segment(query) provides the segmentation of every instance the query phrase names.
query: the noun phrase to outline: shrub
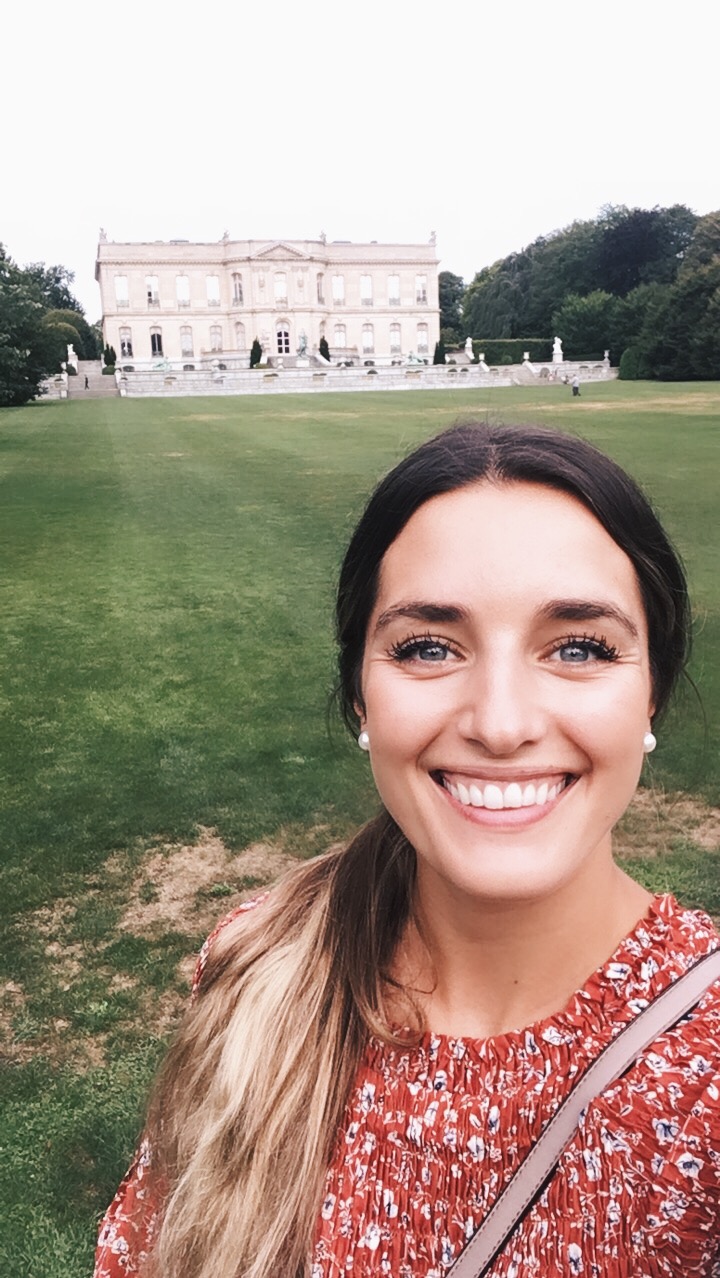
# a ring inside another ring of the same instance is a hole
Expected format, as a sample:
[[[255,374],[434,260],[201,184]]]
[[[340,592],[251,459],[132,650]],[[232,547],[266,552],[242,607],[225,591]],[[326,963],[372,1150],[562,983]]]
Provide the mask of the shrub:
[[[262,348],[257,336],[253,341],[250,353],[250,368],[254,368],[259,365],[262,359]]]
[[[114,376],[116,370],[115,365],[107,365],[102,368],[102,375],[110,375]]]
[[[643,349],[638,345],[631,345],[624,350],[620,360],[618,376],[622,380],[635,380],[649,378],[650,372],[647,366],[647,361]]]
[[[511,339],[473,339],[473,348],[475,363],[480,352],[484,352],[487,365],[512,364],[522,364],[524,351],[528,351],[531,362],[549,362],[552,358],[552,338],[523,338]]]
[[[113,347],[109,345],[105,345],[103,352],[103,359],[105,364],[109,366],[115,366],[117,362],[117,358],[116,353]]]
[[[325,337],[321,336],[319,344],[319,354],[326,360],[330,361],[330,351],[328,343]]]
[[[446,361],[446,348],[442,337],[442,335],[435,345],[433,360],[433,365],[443,365]]]

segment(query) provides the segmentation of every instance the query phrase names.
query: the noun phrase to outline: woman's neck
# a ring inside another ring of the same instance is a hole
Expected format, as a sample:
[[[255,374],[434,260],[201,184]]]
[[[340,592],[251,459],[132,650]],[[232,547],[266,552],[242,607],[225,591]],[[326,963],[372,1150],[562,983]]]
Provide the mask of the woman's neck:
[[[421,1011],[426,1028],[438,1033],[471,1038],[485,1038],[521,1029],[562,1010],[572,996],[609,957],[647,911],[653,897],[610,861],[604,874],[593,873],[590,882],[573,882],[543,900],[503,902],[469,901],[438,890],[438,884],[426,885],[419,873],[416,912],[399,947],[393,974]]]

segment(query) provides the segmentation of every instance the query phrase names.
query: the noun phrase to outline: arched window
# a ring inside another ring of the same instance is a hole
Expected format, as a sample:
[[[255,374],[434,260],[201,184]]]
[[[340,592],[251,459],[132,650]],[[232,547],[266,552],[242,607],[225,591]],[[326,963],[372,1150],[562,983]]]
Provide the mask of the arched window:
[[[282,355],[290,354],[290,338],[288,329],[279,326],[276,330],[276,338],[277,354]]]
[[[133,356],[132,333],[130,327],[122,327],[119,331],[121,357],[125,358]]]
[[[245,325],[241,322],[236,322],[235,329],[236,349],[243,352],[246,348]]]
[[[233,296],[233,305],[242,306],[243,304],[243,282],[241,273],[236,272],[232,274]]]
[[[343,324],[335,324],[334,329],[334,334],[333,343],[336,348],[345,349],[347,345],[346,334],[346,326]]]
[[[416,344],[417,348],[417,353],[420,355],[426,355],[428,352],[428,326],[424,323],[417,324],[417,340]]]
[[[374,333],[372,324],[364,324],[362,327],[362,346],[363,354],[370,354],[374,352]]]
[[[210,350],[215,353],[223,351],[223,334],[222,327],[218,325],[213,325],[210,329]]]
[[[397,354],[401,353],[401,327],[399,323],[394,323],[390,325],[390,354]]]
[[[189,277],[185,274],[176,276],[176,294],[178,307],[182,308],[186,308],[190,306],[190,284]]]
[[[192,327],[185,326],[180,328],[181,348],[181,353],[183,358],[192,357],[194,353],[193,346],[193,342]]]
[[[162,333],[160,328],[156,327],[150,329],[151,345],[151,352],[153,356],[162,356],[163,352]]]

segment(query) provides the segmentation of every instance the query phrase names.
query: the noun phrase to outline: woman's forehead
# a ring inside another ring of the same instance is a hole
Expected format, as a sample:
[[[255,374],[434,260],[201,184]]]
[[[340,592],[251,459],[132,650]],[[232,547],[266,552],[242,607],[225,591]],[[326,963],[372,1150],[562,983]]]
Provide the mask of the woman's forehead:
[[[484,481],[431,499],[416,511],[385,554],[381,568],[378,606],[387,606],[387,596],[428,591],[433,595],[457,595],[459,601],[477,591],[487,595],[520,591],[533,599],[552,593],[619,595],[642,612],[641,594],[632,562],[593,514],[577,498],[542,485],[520,482],[498,484]]]

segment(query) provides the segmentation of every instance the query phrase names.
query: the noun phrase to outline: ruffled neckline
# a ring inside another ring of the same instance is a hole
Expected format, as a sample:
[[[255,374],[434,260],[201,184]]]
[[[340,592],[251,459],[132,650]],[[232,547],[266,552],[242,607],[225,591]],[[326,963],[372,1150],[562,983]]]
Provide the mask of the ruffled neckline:
[[[420,1069],[444,1067],[449,1063],[512,1059],[519,1053],[542,1054],[541,1043],[567,1050],[600,1034],[609,1038],[637,1014],[698,957],[720,945],[720,938],[710,918],[702,912],[683,908],[671,894],[655,895],[647,910],[606,961],[593,971],[583,986],[571,996],[564,1008],[526,1027],[485,1038],[462,1037],[428,1031],[404,1047],[393,1047],[376,1038],[370,1039],[369,1054],[379,1064],[381,1060],[404,1058],[408,1067],[413,1059]]]

